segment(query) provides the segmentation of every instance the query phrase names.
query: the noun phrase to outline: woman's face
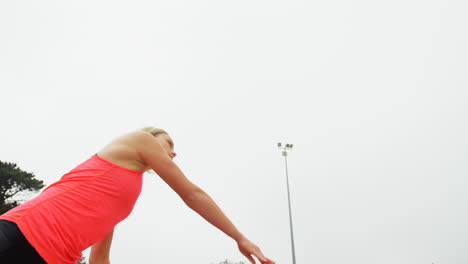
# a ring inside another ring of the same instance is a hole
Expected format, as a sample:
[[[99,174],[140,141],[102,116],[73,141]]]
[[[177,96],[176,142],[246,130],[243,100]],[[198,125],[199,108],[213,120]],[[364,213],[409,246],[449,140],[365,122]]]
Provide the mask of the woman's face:
[[[158,142],[168,154],[172,160],[176,155],[176,154],[174,151],[174,144],[172,140],[169,135],[168,135],[164,133],[157,135],[155,138]]]

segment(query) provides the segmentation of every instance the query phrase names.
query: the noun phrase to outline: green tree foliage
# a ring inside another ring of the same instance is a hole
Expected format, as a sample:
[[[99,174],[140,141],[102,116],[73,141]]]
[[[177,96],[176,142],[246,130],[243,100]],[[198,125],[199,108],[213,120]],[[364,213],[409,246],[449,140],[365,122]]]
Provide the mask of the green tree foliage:
[[[11,163],[0,161],[0,215],[15,207],[20,203],[12,198],[19,193],[27,191],[37,191],[44,187],[43,181],[35,179],[35,177],[33,173],[26,172],[20,169],[15,163]]]
[[[86,260],[84,256],[81,256],[83,257],[79,260],[78,260],[77,264],[86,264]]]

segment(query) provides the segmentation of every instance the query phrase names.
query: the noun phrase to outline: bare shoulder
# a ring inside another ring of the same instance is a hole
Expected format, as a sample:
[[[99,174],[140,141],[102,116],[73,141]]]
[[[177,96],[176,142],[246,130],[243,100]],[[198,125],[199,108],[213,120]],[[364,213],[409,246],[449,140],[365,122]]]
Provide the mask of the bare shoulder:
[[[148,141],[154,139],[153,135],[151,135],[151,133],[144,131],[136,131],[129,133],[126,135],[132,138],[137,142],[135,143],[144,143]]]
[[[125,134],[114,139],[103,148],[97,153],[100,157],[110,161],[118,165],[134,170],[146,170],[148,166],[141,159],[138,152],[139,148],[151,139],[151,134],[147,132],[143,131],[135,131]]]

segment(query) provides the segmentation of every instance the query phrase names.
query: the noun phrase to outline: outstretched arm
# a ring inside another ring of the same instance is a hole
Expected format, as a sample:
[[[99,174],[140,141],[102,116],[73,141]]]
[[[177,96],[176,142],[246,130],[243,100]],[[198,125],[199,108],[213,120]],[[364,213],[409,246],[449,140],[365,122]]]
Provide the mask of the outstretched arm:
[[[252,256],[253,255],[263,264],[274,264],[273,261],[265,257],[259,248],[240,233],[237,229],[225,215],[208,194],[200,190],[189,197],[185,202],[188,206],[213,225],[232,238],[237,242],[240,252],[249,259],[252,264],[256,263]]]
[[[178,167],[165,152],[160,145],[151,134],[141,133],[138,150],[141,158],[175,191],[188,206],[210,223],[235,240],[238,244],[239,249],[253,264],[255,262],[251,255],[254,255],[263,264],[273,264],[274,262],[265,257],[261,252],[259,248],[242,235],[211,198],[211,197],[198,187],[188,180]]]

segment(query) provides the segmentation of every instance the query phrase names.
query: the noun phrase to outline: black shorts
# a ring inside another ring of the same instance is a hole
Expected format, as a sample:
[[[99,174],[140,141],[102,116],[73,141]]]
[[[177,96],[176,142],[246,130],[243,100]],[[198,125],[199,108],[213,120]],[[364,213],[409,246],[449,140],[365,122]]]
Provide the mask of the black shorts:
[[[8,221],[4,220],[0,220],[0,264],[47,264],[40,256],[36,251],[29,243],[19,229],[15,223]]]

